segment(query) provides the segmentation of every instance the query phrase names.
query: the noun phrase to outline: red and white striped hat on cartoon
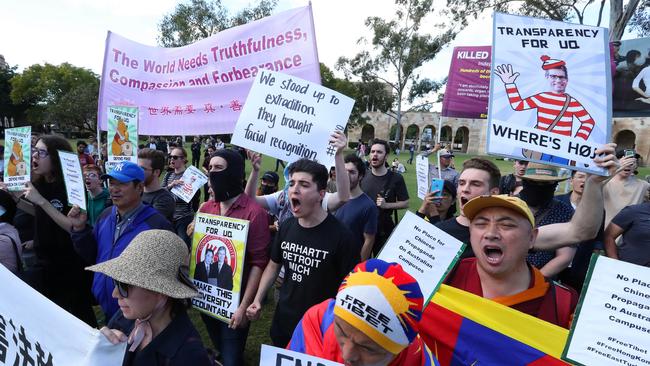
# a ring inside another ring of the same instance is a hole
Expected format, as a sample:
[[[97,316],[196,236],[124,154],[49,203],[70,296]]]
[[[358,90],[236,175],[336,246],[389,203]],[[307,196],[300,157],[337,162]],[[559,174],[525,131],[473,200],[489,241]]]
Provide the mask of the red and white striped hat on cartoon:
[[[553,59],[546,55],[544,55],[540,57],[541,61],[543,62],[542,67],[543,70],[547,70],[560,68],[560,67],[565,65],[565,63],[563,60]]]

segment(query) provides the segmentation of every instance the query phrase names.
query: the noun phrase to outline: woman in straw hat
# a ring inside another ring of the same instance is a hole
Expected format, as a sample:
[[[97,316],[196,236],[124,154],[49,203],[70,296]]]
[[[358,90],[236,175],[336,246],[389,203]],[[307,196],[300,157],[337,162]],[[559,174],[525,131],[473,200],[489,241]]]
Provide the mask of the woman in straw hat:
[[[119,257],[87,268],[92,271],[102,273],[112,278],[115,285],[112,296],[117,298],[120,310],[101,331],[114,344],[127,341],[129,345],[122,366],[151,365],[211,365],[208,355],[201,341],[200,336],[188,317],[186,310],[189,304],[189,299],[199,295],[187,276],[188,266],[188,249],[184,242],[176,235],[168,231],[160,230],[147,230],[137,235]],[[119,327],[125,320],[135,321],[133,329],[128,337],[124,334],[128,327]],[[122,330],[111,329],[117,326]]]

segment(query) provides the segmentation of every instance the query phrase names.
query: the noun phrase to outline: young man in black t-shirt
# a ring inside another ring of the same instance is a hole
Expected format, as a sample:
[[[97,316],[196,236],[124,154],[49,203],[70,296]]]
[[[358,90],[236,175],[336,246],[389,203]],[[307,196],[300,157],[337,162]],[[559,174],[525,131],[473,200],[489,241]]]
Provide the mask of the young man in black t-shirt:
[[[379,209],[379,215],[377,223],[377,232],[372,252],[375,257],[378,254],[389,236],[392,232],[396,223],[392,217],[395,210],[408,208],[409,202],[409,195],[403,178],[400,174],[387,170],[386,159],[389,150],[389,146],[386,141],[377,139],[372,142],[370,150],[370,168],[361,182],[361,188],[376,204]]]
[[[352,235],[346,227],[321,207],[321,201],[324,197],[328,175],[327,169],[322,165],[306,159],[300,159],[289,166],[289,197],[293,217],[286,219],[281,225],[271,249],[271,259],[264,271],[254,300],[247,310],[247,316],[252,320],[258,319],[261,313],[263,299],[276,278],[281,267],[285,267],[285,274],[271,328],[271,336],[274,346],[286,347],[296,326],[304,314],[310,307],[336,295],[339,286],[342,280],[359,261],[359,252],[352,243]]]

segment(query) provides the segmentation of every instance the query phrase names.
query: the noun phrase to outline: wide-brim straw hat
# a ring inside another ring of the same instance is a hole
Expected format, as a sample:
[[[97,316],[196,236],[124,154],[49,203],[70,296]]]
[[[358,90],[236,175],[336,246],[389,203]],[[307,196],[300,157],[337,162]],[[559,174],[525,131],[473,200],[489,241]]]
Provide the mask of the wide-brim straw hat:
[[[120,282],[153,291],[176,299],[191,298],[198,296],[197,290],[186,279],[188,264],[188,250],[186,244],[174,233],[164,230],[147,230],[138,234],[118,257],[86,268],[91,271],[102,273]]]
[[[525,174],[521,178],[523,179],[540,182],[557,182],[564,181],[570,178],[567,176],[560,176],[559,172],[559,168],[549,165],[530,162],[525,170]]]

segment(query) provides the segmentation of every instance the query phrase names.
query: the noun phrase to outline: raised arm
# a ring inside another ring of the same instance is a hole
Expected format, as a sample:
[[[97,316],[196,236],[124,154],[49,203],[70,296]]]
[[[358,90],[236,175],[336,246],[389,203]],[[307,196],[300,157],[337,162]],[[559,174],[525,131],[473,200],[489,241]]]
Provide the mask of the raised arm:
[[[349,200],[350,196],[350,186],[349,177],[345,168],[343,153],[343,149],[347,146],[347,139],[342,131],[335,131],[330,138],[330,143],[336,148],[335,159],[335,166],[337,190],[336,194],[332,195],[327,202],[327,207],[328,211],[333,211],[337,209]]]
[[[41,208],[57,225],[67,232],[71,232],[72,228],[72,221],[65,215],[54,207],[48,200],[44,198],[32,184],[31,182],[27,182],[26,187],[24,193],[25,198],[31,202],[35,205]]]
[[[604,209],[603,188],[606,182],[618,172],[621,168],[619,163],[614,154],[616,144],[607,144],[596,151],[597,155],[603,153],[603,156],[597,156],[594,160],[597,166],[605,168],[609,170],[609,176],[604,176],[592,175],[586,180],[582,198],[571,220],[567,223],[553,224],[540,227],[539,232],[534,248],[538,250],[552,250],[584,241],[592,239],[597,235],[603,219]]]
[[[247,153],[248,158],[251,162],[252,168],[245,189],[245,193],[250,197],[254,199],[261,206],[266,210],[270,209],[269,208],[266,199],[262,196],[257,196],[256,188],[259,175],[259,171],[261,166],[262,159],[261,154],[248,150]]]

